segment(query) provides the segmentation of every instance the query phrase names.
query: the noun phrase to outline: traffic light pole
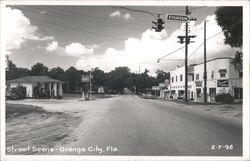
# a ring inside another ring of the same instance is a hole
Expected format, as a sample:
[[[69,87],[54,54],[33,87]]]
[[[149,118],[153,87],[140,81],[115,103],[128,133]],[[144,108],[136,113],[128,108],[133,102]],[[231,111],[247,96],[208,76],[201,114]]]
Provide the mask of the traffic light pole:
[[[186,26],[185,37],[186,42],[185,40],[185,102],[188,102],[187,94],[188,92],[188,56],[187,58],[188,54],[188,38],[189,40],[188,33],[188,22],[186,22]],[[186,5],[186,15],[189,15],[188,5],[187,7]]]

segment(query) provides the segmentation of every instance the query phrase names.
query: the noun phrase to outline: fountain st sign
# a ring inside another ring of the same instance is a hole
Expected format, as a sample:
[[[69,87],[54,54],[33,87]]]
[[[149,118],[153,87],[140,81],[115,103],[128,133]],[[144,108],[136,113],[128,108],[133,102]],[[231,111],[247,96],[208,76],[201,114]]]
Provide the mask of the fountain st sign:
[[[176,21],[180,21],[184,22],[189,21],[189,17],[185,15],[178,15],[172,14],[168,14],[167,16],[167,20]]]

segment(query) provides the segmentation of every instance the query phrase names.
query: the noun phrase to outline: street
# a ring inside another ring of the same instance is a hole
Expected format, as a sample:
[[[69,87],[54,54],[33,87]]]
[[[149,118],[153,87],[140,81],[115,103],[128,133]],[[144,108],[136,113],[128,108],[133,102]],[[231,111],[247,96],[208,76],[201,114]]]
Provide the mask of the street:
[[[150,100],[142,99],[136,96],[130,95],[126,95],[113,99],[110,107],[106,113],[93,124],[90,126],[86,127],[86,124],[80,124],[75,132],[79,135],[77,140],[68,144],[67,147],[73,147],[77,148],[84,147],[97,147],[96,150],[89,149],[89,150],[83,154],[93,155],[138,155],[153,156],[157,155],[162,156],[238,156],[242,155],[242,124],[229,118],[225,118],[205,111],[186,107],[186,105],[175,107],[173,102],[162,102],[158,100]],[[98,151],[98,147],[103,149],[103,152]],[[83,128],[85,132],[80,132]],[[68,154],[77,154],[75,153],[65,153]]]

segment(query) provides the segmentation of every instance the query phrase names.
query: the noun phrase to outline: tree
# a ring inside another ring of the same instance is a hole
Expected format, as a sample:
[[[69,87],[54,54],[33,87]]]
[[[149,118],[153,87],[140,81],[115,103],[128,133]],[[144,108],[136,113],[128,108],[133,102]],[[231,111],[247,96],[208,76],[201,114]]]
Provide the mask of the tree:
[[[49,72],[48,67],[44,66],[43,63],[38,63],[36,64],[31,67],[31,71],[30,72],[32,76],[44,76],[48,75]]]
[[[76,69],[76,68],[71,66],[71,67],[68,68],[65,72],[65,81],[67,88],[67,92],[75,92],[75,90],[80,88],[81,86],[81,72]]]
[[[93,89],[96,90],[97,90],[99,86],[104,86],[106,81],[107,81],[107,77],[104,71],[102,70],[97,67],[95,68],[94,69],[92,73],[93,77],[93,86],[94,84]]]
[[[218,7],[215,13],[216,15],[216,19],[219,25],[221,26],[225,36],[225,44],[229,44],[232,47],[239,47],[241,50],[242,46],[242,29],[243,31],[242,24],[242,19],[243,21],[242,14],[242,7]],[[242,62],[243,53],[241,52],[236,52],[234,60],[232,62],[235,66],[237,69],[242,70]]]
[[[14,63],[10,60],[9,61],[9,69],[10,70],[6,71],[6,79],[9,80],[13,79],[18,78],[18,69]]]
[[[221,26],[225,36],[225,44],[229,44],[232,47],[242,47],[242,7],[219,7],[218,9],[217,7],[216,13],[215,11],[217,23]]]
[[[9,62],[9,69],[10,70],[6,71],[6,80],[9,80],[18,78],[28,76],[30,75],[30,70],[26,68],[20,68],[16,67],[16,66],[10,59]]]
[[[114,91],[116,93],[123,93],[123,91],[126,86],[126,79],[130,76],[131,72],[130,74],[130,69],[127,67],[116,67],[114,71],[113,69],[108,75],[109,75],[109,81],[108,85],[110,89]]]
[[[167,78],[169,81],[170,77],[170,73],[169,72],[167,73],[163,71],[158,69],[156,72],[157,75],[156,78],[159,84],[160,83],[164,83]]]
[[[49,72],[50,77],[55,78],[53,79],[57,79],[63,81],[65,80],[65,72],[62,68],[58,67],[54,67],[56,68],[52,68]]]

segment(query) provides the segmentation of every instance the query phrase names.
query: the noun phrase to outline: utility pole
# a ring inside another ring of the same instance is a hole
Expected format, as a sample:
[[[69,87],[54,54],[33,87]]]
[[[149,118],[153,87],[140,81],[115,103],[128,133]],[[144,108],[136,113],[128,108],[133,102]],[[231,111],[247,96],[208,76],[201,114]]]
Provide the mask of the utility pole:
[[[191,13],[188,8],[188,6],[186,6],[186,11],[185,16],[179,16],[184,18],[183,19],[186,21],[185,28],[185,36],[177,36],[179,37],[176,37],[180,39],[179,43],[183,44],[184,42],[184,38],[185,40],[185,92],[184,90],[185,98],[185,102],[188,102],[188,96],[187,98],[188,94],[188,44],[192,42],[193,42],[195,41],[190,41],[190,39],[196,37],[195,35],[188,35],[188,30],[189,26],[188,25],[189,21],[193,21],[197,20],[194,18],[190,18],[189,16]]]
[[[204,101],[206,104],[207,100],[207,70],[206,67],[207,69],[206,62],[206,20],[204,20]]]
[[[89,79],[90,79],[89,82],[90,83],[89,86],[90,84],[89,91],[90,89],[89,94],[89,99],[92,99],[92,89],[91,85],[92,87],[91,83],[91,79],[92,75],[91,77],[91,72],[90,70]]]
[[[185,44],[185,102],[188,102],[187,94],[188,90],[188,56],[187,58],[188,54],[188,22],[186,22],[185,37],[185,41],[186,39]],[[186,15],[189,15],[188,5],[187,7],[186,5]]]

